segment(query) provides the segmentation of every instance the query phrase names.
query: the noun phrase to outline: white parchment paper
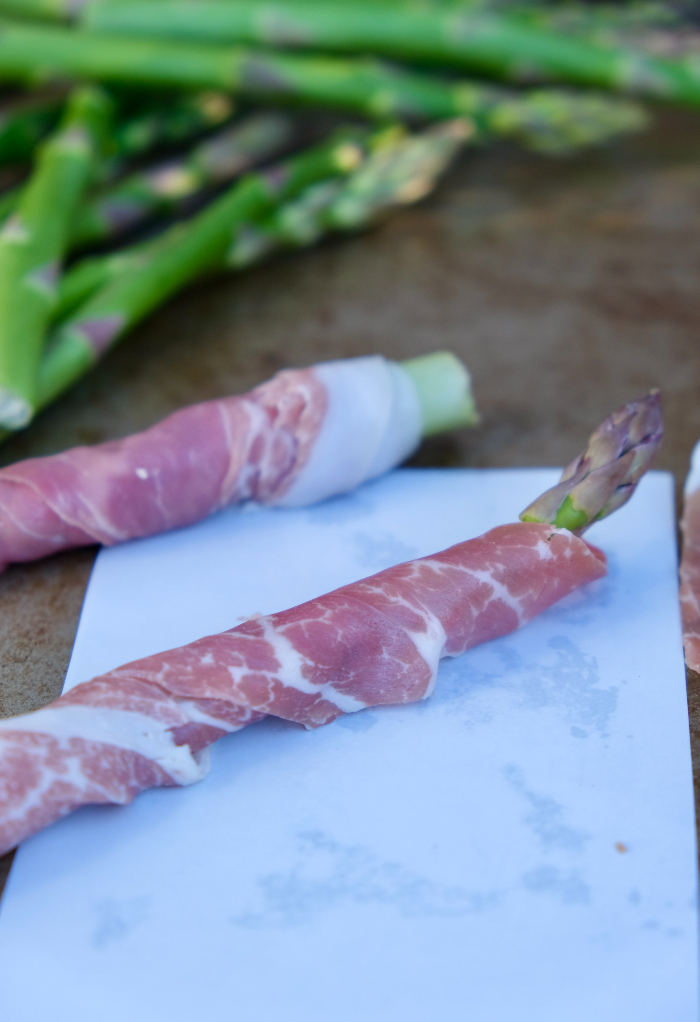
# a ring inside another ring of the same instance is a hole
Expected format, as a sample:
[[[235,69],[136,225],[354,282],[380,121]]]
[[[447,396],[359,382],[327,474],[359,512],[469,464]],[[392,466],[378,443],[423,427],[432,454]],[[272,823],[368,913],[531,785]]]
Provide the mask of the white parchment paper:
[[[695,851],[690,754],[678,606],[671,478],[656,472],[644,480],[630,505],[589,532],[610,556],[610,576],[561,603],[520,632],[442,664],[434,697],[421,705],[364,711],[312,732],[272,718],[217,743],[211,776],[189,789],[147,792],[130,807],[88,807],[26,843],[17,858],[0,911],[0,1022],[176,1022],[201,1018],[271,1022],[698,1022]],[[229,627],[254,613],[279,610],[406,559],[432,552],[511,519],[558,475],[554,470],[404,470],[312,509],[229,511],[195,527],[100,553],[92,576],[67,679],[69,686],[129,660]]]

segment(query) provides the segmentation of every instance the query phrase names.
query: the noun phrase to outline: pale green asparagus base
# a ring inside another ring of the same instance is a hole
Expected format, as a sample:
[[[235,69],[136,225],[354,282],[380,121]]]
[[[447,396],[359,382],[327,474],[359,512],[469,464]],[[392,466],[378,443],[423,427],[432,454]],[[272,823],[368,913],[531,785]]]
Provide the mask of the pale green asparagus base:
[[[473,396],[469,371],[452,352],[442,351],[401,362],[401,366],[411,379],[417,391],[423,418],[422,435],[426,437],[449,430],[462,427],[474,427],[480,420]]]

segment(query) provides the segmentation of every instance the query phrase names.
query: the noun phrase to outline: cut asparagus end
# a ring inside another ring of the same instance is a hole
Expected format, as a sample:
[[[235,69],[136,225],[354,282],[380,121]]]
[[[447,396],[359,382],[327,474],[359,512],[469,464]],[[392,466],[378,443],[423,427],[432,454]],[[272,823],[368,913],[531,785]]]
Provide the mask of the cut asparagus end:
[[[471,378],[466,366],[452,353],[444,350],[398,363],[410,377],[416,389],[420,405],[423,422],[422,436],[429,436],[451,429],[477,425],[480,420],[472,393]]]
[[[604,518],[629,500],[641,478],[651,465],[663,439],[663,425],[660,391],[655,389],[613,413],[591,435],[587,449],[564,470],[561,481],[534,501],[520,516],[521,521],[547,523],[567,529],[580,536],[594,521]]]
[[[26,426],[32,419],[34,410],[31,404],[21,396],[5,388],[0,387],[0,427],[4,427],[10,430],[17,430]]]

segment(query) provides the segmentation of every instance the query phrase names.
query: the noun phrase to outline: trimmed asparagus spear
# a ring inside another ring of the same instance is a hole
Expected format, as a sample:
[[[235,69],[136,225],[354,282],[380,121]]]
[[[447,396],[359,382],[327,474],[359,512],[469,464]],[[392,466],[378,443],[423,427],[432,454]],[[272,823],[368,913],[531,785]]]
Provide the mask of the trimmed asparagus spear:
[[[549,523],[580,535],[595,521],[604,518],[629,500],[640,479],[650,466],[660,446],[663,436],[660,391],[652,390],[646,395],[619,409],[605,420],[592,434],[586,450],[565,469],[560,483],[540,496],[520,516],[522,521]]]
[[[99,89],[87,87],[76,91],[71,98],[60,127],[41,149],[35,170],[20,199],[16,213],[11,216],[0,233],[0,424],[10,428],[21,428],[30,420],[36,406],[36,376],[45,334],[56,295],[56,284],[61,260],[66,248],[72,221],[96,166],[108,129],[112,101]]]
[[[362,159],[366,133],[359,130],[339,133],[329,141],[266,171],[249,174],[187,223],[176,225],[150,245],[142,248],[139,259],[128,263],[121,273],[94,296],[60,327],[45,356],[39,385],[43,404],[71,384],[129,329],[165,300],[198,275],[222,264],[233,231],[238,223],[263,216],[278,204],[303,190],[316,180],[349,173]]]
[[[76,220],[71,236],[72,247],[107,240],[133,228],[153,216],[172,212],[189,199],[208,188],[228,181],[260,162],[274,155],[287,145],[291,137],[291,120],[276,112],[255,114],[200,144],[182,159],[173,160],[133,174],[84,205]]]
[[[605,88],[695,106],[700,103],[700,76],[690,63],[661,59],[633,50],[603,45],[531,25],[522,19],[485,10],[439,12],[337,3],[252,0],[120,0],[110,3],[87,4],[82,21],[96,31],[222,43],[230,42],[368,53],[472,71],[515,82],[550,81]]]

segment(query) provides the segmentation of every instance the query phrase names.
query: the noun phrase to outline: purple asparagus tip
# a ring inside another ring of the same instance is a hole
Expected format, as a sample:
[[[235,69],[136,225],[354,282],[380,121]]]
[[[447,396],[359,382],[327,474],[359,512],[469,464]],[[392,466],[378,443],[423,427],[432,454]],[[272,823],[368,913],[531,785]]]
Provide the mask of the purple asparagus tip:
[[[586,450],[564,470],[560,483],[547,491],[522,512],[520,520],[547,523],[566,528],[579,535],[595,521],[604,518],[629,500],[642,476],[652,464],[663,438],[663,425],[660,390],[655,389],[611,414],[592,434]]]

